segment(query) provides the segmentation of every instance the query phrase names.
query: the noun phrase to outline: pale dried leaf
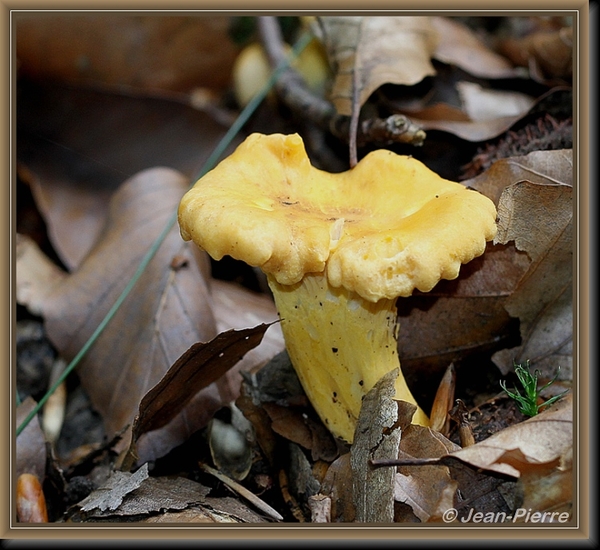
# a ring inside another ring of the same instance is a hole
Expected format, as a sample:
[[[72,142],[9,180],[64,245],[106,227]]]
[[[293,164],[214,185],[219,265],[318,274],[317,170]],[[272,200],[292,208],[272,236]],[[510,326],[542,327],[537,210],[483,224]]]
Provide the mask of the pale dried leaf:
[[[140,521],[141,523],[158,524],[191,524],[195,525],[202,524],[227,523],[235,524],[244,522],[240,519],[225,513],[200,506],[192,506],[182,511],[170,512],[166,512],[151,516],[145,519]]]
[[[102,414],[107,432],[116,433],[132,422],[141,397],[156,384],[178,357],[195,342],[209,340],[216,335],[215,322],[211,311],[209,290],[206,281],[208,262],[195,248],[183,243],[175,224],[156,254],[111,321],[79,365],[79,376],[96,409]],[[64,280],[44,302],[43,309],[48,336],[68,361],[75,356],[95,330],[133,275],[144,255],[174,214],[178,201],[187,187],[187,179],[169,169],[157,169],[143,172],[126,182],[113,197],[109,217],[102,238],[79,269]],[[197,422],[207,421],[211,410],[222,397],[216,386],[207,389],[207,412]],[[172,258],[184,256],[186,260],[181,268],[171,268]],[[121,444],[129,444],[126,436]]]
[[[400,466],[394,480],[394,499],[410,506],[416,516],[423,522],[429,521],[441,505],[440,500],[448,501],[449,493],[453,495],[457,485],[452,479],[448,467],[444,465],[421,465],[417,466]],[[410,425],[403,433],[399,448],[398,459],[421,458],[439,458],[457,450],[458,446],[453,443],[441,434],[426,427],[414,425]]]
[[[187,523],[191,524],[204,523],[225,523],[230,524],[250,523],[254,524],[261,523],[266,523],[266,519],[238,500],[230,497],[225,497],[217,498],[207,497],[204,501],[204,505],[192,506],[179,512],[166,512],[159,515],[152,516],[145,520],[146,523]]]
[[[539,467],[523,473],[518,482],[523,497],[522,508],[543,512],[549,512],[546,522],[557,522],[556,515],[564,512],[571,513],[573,505],[573,470],[572,463],[573,455],[572,450],[562,456],[560,460],[550,463],[545,467]]]
[[[328,469],[321,485],[321,492],[331,499],[331,518],[333,522],[354,522],[356,517],[356,513],[353,500],[353,474],[350,453],[345,453],[332,462]]]
[[[435,105],[419,110],[404,109],[403,112],[410,117],[411,121],[426,130],[439,130],[451,133],[469,142],[481,142],[495,138],[506,132],[518,122],[534,112],[542,113],[547,111],[548,102],[554,99],[556,103],[560,103],[566,92],[564,88],[557,88],[535,99],[531,108],[516,115],[500,116],[493,118],[487,118],[483,120],[471,120],[465,111],[462,116],[454,109]],[[513,104],[512,113],[515,109],[514,96],[510,95]],[[502,113],[501,106],[494,106],[498,112]],[[524,103],[523,98],[518,100],[519,105]]]
[[[524,181],[507,187],[501,196],[498,207],[499,229],[496,240],[502,244],[513,240],[517,248],[527,252],[533,263],[515,290],[507,300],[505,306],[510,315],[519,319],[522,343],[519,347],[498,352],[493,359],[505,374],[512,367],[513,361],[520,362],[528,360],[540,370],[545,366],[548,375],[553,376],[558,361],[562,363],[563,375],[571,375],[572,359],[560,351],[572,341],[573,327],[572,297],[573,259],[573,224],[572,186],[565,184],[540,184]],[[559,360],[551,357],[559,352]]]
[[[534,262],[540,261],[557,242],[561,237],[567,240],[565,247],[572,252],[570,233],[570,225],[573,216],[572,201],[572,185],[559,183],[555,184],[540,184],[527,181],[522,181],[509,186],[504,190],[498,205],[498,233],[494,241],[503,244],[514,241],[518,249],[527,252]]]
[[[466,113],[471,121],[479,121],[477,122],[499,119],[506,117],[516,117],[521,116],[528,112],[535,102],[534,98],[530,96],[519,92],[484,88],[480,85],[472,82],[463,81],[457,83],[456,87],[460,97]]]
[[[42,315],[42,305],[46,296],[52,292],[53,288],[61,282],[67,274],[57,266],[40,250],[38,245],[28,235],[16,234],[16,276],[15,285],[17,303],[26,306],[30,312],[36,315]]]
[[[175,523],[188,523],[192,524],[211,523],[244,523],[242,520],[223,512],[213,510],[209,508],[197,507],[193,507],[180,512],[169,512],[156,516],[151,516],[143,522],[148,523],[166,523],[170,524]]]
[[[476,467],[504,474],[518,478],[525,472],[535,471],[536,467],[559,460],[571,452],[573,444],[573,403],[571,394],[568,394],[557,403],[534,417],[505,429],[476,444],[454,452],[449,455]]]
[[[423,522],[429,521],[438,511],[442,502],[447,503],[452,503],[452,499],[458,486],[456,482],[451,479],[447,468],[439,466],[420,466],[412,468],[413,473],[406,475],[398,473],[395,478],[394,485],[394,499],[410,506],[416,516]]]
[[[148,478],[148,464],[145,464],[133,474],[126,472],[115,471],[103,486],[95,490],[87,497],[81,501],[78,505],[82,511],[87,512],[96,509],[102,512],[107,510],[112,511],[116,510],[121,504],[125,496],[141,486],[143,481]]]
[[[472,142],[480,142],[494,138],[507,131],[522,116],[507,116],[489,120],[477,121],[470,121],[447,119],[422,119],[418,116],[409,115],[412,122],[417,124],[425,130],[438,130],[448,132],[462,139]]]
[[[494,201],[497,206],[504,189],[513,184],[523,181],[534,183],[551,185],[572,184],[573,152],[570,148],[552,151],[535,151],[523,156],[515,156],[497,161],[487,170],[482,174],[474,178],[461,182],[466,186],[476,189]]]
[[[412,85],[435,73],[430,60],[437,43],[437,34],[431,25],[429,17],[415,16],[383,17],[378,16],[329,16],[319,18],[319,26],[321,30],[321,39],[325,46],[331,64],[334,69],[335,77],[330,99],[340,115],[352,115],[354,102],[362,106],[373,92],[386,83],[405,85]]]
[[[518,76],[520,72],[514,68],[508,60],[491,49],[470,29],[462,23],[451,17],[433,16],[430,23],[439,35],[439,42],[434,54],[436,59],[445,63],[455,65],[475,76],[483,78],[505,78]]]
[[[429,507],[427,522],[440,522],[444,521],[444,515],[450,509],[454,508],[456,494],[459,484],[455,481],[451,481],[444,485],[441,491],[437,496],[437,501],[433,505]]]

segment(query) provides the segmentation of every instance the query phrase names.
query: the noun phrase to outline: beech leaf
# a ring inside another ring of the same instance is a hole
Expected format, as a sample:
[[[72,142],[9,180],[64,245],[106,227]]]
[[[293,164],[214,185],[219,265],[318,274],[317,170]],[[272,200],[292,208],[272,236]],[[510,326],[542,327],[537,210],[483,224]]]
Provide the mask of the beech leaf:
[[[195,343],[174,363],[157,385],[146,394],[141,401],[138,414],[134,422],[132,439],[134,444],[141,434],[164,426],[180,412],[200,390],[215,382],[237,363],[247,351],[257,347],[269,325],[263,324],[256,327],[239,331],[233,330],[221,333],[208,343]]]
[[[478,190],[490,198],[498,205],[499,200],[505,188],[521,181],[551,185],[572,184],[573,154],[571,148],[551,151],[535,151],[523,156],[514,156],[496,161],[482,174],[471,179],[463,181],[464,185]]]
[[[215,322],[210,306],[209,290],[206,281],[208,264],[192,247],[184,244],[175,225],[118,311],[79,366],[79,376],[95,407],[103,416],[107,430],[116,433],[132,422],[140,398],[156,384],[174,361],[194,342],[211,340],[216,334]],[[48,336],[69,361],[82,347],[97,327],[133,275],[141,260],[174,213],[178,201],[188,185],[186,178],[170,169],[153,169],[140,173],[123,184],[112,198],[106,226],[101,238],[78,270],[65,279],[44,302],[43,309]],[[180,256],[187,258],[185,265],[179,269],[170,268],[172,258]]]
[[[452,281],[442,281],[427,294],[415,292],[410,298],[402,298],[397,301],[400,325],[398,341],[399,353],[407,380],[414,383],[424,379],[426,374],[440,375],[450,362],[457,362],[476,352],[491,351],[496,364],[504,374],[512,370],[513,360],[538,360],[536,367],[552,377],[560,363],[562,378],[569,378],[572,361],[570,348],[572,337],[571,285],[572,277],[572,188],[569,184],[572,177],[572,152],[568,150],[534,152],[522,157],[513,157],[495,162],[484,174],[462,183],[483,193],[498,204],[503,196],[498,216],[500,231],[495,243],[488,243],[485,253],[462,267],[458,278]],[[519,335],[523,345],[513,349]],[[513,318],[520,322],[520,329],[514,326]]]
[[[498,204],[499,229],[496,241],[503,244],[513,241],[518,249],[526,252],[531,259],[532,264],[504,305],[510,316],[519,318],[522,343],[519,347],[500,351],[494,356],[494,360],[504,373],[516,362],[528,360],[538,369],[546,366],[546,374],[552,376],[557,367],[564,368],[563,376],[569,376],[572,368],[572,357],[562,349],[571,344],[573,329],[572,298],[573,258],[573,190],[571,185],[562,183],[542,184],[523,181],[505,188]]]
[[[573,505],[573,487],[572,450],[557,460],[523,473],[518,482],[523,495],[522,508],[543,512],[571,512]]]
[[[539,467],[558,460],[572,452],[573,440],[573,406],[572,395],[569,393],[552,406],[535,416],[498,432],[478,443],[454,452],[449,455],[476,467],[520,478],[522,473],[535,471]]]
[[[258,524],[268,522],[265,518],[238,500],[230,497],[218,497],[220,498],[207,497],[205,500],[206,505],[198,505],[189,507],[177,512],[166,511],[158,515],[153,515],[142,521],[146,523],[171,524],[194,524],[194,527],[201,523],[225,523],[229,524],[244,523]]]
[[[430,18],[432,27],[438,32],[439,42],[434,54],[435,58],[445,63],[457,66],[472,75],[482,78],[504,78],[515,77],[520,74],[507,59],[488,47],[477,34],[455,18],[451,17],[435,16]]]
[[[41,316],[44,298],[68,275],[49,259],[40,249],[36,242],[30,237],[26,235],[16,234],[16,303],[26,306],[31,313]]]
[[[394,499],[410,506],[417,518],[423,522],[429,521],[447,502],[451,502],[457,487],[456,482],[451,478],[448,467],[444,465],[423,465],[418,467],[404,466],[399,467],[394,479]],[[411,424],[403,433],[398,455],[398,459],[421,458],[439,458],[459,448],[438,432],[425,427]]]
[[[326,49],[330,63],[334,68],[335,78],[330,95],[330,99],[339,114],[351,116],[354,104],[362,106],[373,92],[386,83],[405,85],[413,85],[435,72],[430,60],[437,43],[437,33],[431,25],[428,17],[416,16],[382,17],[378,16],[327,16],[318,19],[321,39]]]
[[[208,258],[194,246],[184,243],[174,227],[130,295],[101,335],[99,344],[92,347],[79,365],[79,375],[97,410],[103,415],[107,432],[119,433],[133,421],[140,399],[159,380],[178,357],[195,342],[211,340],[217,333],[234,328],[241,329],[275,321],[277,314],[271,299],[231,283],[213,280],[208,284]],[[109,218],[101,240],[76,272],[68,274],[57,268],[30,239],[19,235],[17,250],[17,300],[46,319],[46,330],[63,356],[71,360],[95,329],[135,270],[142,255],[162,230],[187,185],[187,179],[173,170],[158,169],[143,172],[124,184],[111,202]],[[280,326],[274,325],[267,333],[261,344],[244,355],[243,359],[223,377],[194,396],[183,411],[166,426],[155,430],[138,441],[138,455],[146,459],[162,456],[206,423],[218,408],[238,396],[241,381],[240,370],[247,369],[266,361],[284,348]],[[156,203],[161,205],[162,211],[156,211]],[[143,226],[135,229],[136,220]],[[121,444],[128,445],[126,436]]]
[[[132,423],[142,396],[157,383],[179,356],[195,342],[211,340],[217,333],[207,281],[208,261],[196,248],[183,242],[175,224],[126,299],[78,366],[80,380],[97,411],[101,413],[107,433],[117,433]],[[180,198],[188,186],[187,179],[173,170],[158,168],[142,172],[123,184],[111,199],[107,222],[101,238],[77,271],[66,277],[44,300],[42,308],[48,336],[63,356],[69,361],[81,350],[133,275],[144,255],[172,217]],[[203,413],[187,420],[188,429],[193,430],[204,424],[221,404],[221,399],[229,400],[235,398],[227,384],[227,377],[205,389],[205,407]],[[121,442],[125,449],[129,442],[125,436]],[[172,264],[173,258],[179,258],[178,264]]]
[[[552,89],[536,99],[526,95],[494,89],[483,89],[471,83],[463,82],[456,85],[457,91],[465,102],[459,109],[442,104],[436,104],[419,109],[401,109],[414,122],[425,130],[438,130],[452,133],[462,139],[471,142],[480,142],[493,139],[506,132],[519,121],[536,112],[541,113],[545,112],[545,104],[552,101],[556,104],[560,104],[563,95],[570,92],[562,88]],[[482,101],[488,104],[484,110],[476,104]],[[494,97],[498,104],[489,104]],[[478,118],[471,119],[470,115]]]

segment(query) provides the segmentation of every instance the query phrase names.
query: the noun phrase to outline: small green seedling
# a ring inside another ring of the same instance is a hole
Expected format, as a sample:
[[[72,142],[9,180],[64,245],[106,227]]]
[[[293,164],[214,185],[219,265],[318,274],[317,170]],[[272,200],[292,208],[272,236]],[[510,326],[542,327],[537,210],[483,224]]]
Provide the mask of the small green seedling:
[[[515,372],[524,390],[525,395],[522,395],[516,387],[513,393],[507,389],[505,381],[500,381],[500,385],[507,394],[518,403],[519,410],[526,416],[532,417],[538,414],[541,408],[547,407],[557,401],[569,391],[567,390],[557,395],[538,405],[538,398],[542,391],[554,383],[557,379],[560,367],[555,377],[541,388],[537,389],[537,382],[540,371],[536,369],[532,375],[529,369],[529,359],[524,365],[514,363]]]

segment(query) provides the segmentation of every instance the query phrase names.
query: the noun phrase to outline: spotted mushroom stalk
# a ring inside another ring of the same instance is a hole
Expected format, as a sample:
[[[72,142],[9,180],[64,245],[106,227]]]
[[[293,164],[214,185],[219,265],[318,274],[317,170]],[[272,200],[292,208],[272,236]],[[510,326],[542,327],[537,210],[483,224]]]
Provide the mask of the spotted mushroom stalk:
[[[216,260],[229,256],[260,268],[266,274],[279,314],[287,351],[307,396],[324,423],[335,436],[352,443],[363,396],[388,372],[398,367],[396,298],[410,296],[415,288],[427,293],[442,279],[456,279],[461,265],[482,254],[496,232],[496,208],[489,198],[456,182],[446,181],[415,159],[385,150],[372,151],[347,172],[332,174],[311,166],[300,135],[252,134],[228,157],[198,181],[184,196],[179,207],[180,232],[184,240],[192,240]],[[412,423],[428,425],[428,418],[413,397],[401,372],[396,383],[396,398],[417,405]]]

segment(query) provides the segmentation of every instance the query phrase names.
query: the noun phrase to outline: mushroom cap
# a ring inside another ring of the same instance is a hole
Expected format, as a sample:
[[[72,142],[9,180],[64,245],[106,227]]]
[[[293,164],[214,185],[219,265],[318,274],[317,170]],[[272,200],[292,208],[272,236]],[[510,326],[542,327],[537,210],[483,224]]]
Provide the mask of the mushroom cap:
[[[342,173],[329,173],[311,166],[300,135],[251,134],[235,151],[199,180],[182,198],[178,212],[181,236],[186,240],[192,240],[216,260],[226,255],[260,268],[282,285],[296,284],[307,273],[326,273],[330,285],[353,291],[371,302],[409,295],[415,290],[430,291],[439,280],[457,278],[461,265],[482,254],[496,232],[496,210],[492,201],[480,193],[440,177],[416,159],[386,150],[376,150],[367,155],[351,169]]]

